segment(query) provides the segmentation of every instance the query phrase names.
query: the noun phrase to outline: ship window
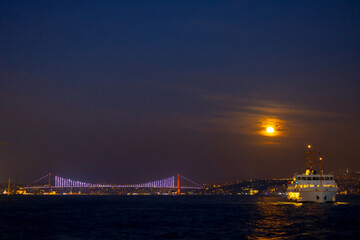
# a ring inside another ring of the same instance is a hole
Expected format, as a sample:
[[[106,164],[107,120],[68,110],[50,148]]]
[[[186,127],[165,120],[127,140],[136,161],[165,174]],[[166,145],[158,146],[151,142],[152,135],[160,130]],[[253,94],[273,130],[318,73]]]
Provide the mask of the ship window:
[[[330,180],[333,180],[333,177],[330,177]]]
[[[325,177],[325,180],[329,180],[329,177]]]
[[[297,177],[298,180],[301,180],[301,177]]]
[[[312,178],[310,177],[308,177],[307,180],[312,180]]]
[[[306,180],[306,177],[302,177],[302,180]]]

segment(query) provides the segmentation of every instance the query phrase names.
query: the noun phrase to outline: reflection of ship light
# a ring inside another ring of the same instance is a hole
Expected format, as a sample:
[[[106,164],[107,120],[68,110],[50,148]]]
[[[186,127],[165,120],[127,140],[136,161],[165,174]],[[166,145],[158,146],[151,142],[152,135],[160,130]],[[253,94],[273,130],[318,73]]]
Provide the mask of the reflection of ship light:
[[[289,192],[288,194],[288,198],[296,200],[300,199],[300,193],[298,192]]]

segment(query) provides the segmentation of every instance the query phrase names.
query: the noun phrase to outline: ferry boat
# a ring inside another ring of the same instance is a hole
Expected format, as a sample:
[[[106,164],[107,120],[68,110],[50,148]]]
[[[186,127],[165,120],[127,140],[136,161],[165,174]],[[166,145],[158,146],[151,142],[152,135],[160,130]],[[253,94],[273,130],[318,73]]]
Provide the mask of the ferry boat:
[[[287,192],[287,197],[292,200],[300,202],[315,202],[319,203],[330,202],[334,202],[338,191],[338,188],[333,175],[328,174],[324,174],[321,168],[322,157],[320,156],[318,157],[319,163],[319,167],[320,171],[316,172],[312,167],[312,160],[316,159],[315,154],[312,150],[309,144],[306,151],[308,155],[307,160],[308,160],[306,172],[302,174],[295,174],[293,180],[288,183]]]

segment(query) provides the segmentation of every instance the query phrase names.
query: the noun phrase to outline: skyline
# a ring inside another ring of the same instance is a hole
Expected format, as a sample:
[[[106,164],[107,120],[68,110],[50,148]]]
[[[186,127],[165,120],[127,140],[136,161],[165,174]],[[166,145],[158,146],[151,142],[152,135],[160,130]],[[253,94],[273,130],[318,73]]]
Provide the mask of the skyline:
[[[265,1],[190,2],[86,2],[28,2],[1,1],[0,8],[0,182],[6,182],[9,176],[18,177],[20,182],[28,182],[51,171],[65,177],[75,176],[95,182],[140,182],[180,172],[198,182],[220,182],[246,178],[292,177],[293,173],[305,170],[303,153],[308,143],[324,154],[324,171],[332,171],[342,168],[360,169],[359,127],[360,113],[360,48],[360,1],[273,2]],[[265,132],[268,127],[274,127],[274,133]]]

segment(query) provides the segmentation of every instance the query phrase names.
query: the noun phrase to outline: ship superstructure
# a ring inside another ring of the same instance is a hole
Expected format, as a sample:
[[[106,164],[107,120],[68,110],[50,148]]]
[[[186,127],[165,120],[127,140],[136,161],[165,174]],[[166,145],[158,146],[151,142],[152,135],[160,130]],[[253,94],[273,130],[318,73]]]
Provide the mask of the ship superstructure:
[[[293,181],[288,183],[287,193],[288,198],[294,200],[301,202],[317,202],[321,203],[326,202],[331,202],[335,201],[336,195],[338,191],[337,185],[334,179],[334,176],[329,174],[324,174],[321,168],[322,158],[321,156],[318,157],[319,163],[319,172],[314,171],[312,166],[313,164],[313,160],[317,158],[312,150],[310,145],[308,145],[307,154],[308,155],[307,160],[308,160],[307,164],[308,166],[305,173],[301,174],[295,174]]]

